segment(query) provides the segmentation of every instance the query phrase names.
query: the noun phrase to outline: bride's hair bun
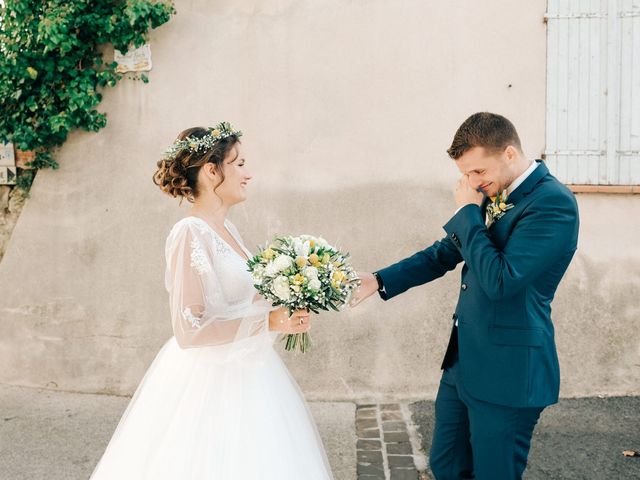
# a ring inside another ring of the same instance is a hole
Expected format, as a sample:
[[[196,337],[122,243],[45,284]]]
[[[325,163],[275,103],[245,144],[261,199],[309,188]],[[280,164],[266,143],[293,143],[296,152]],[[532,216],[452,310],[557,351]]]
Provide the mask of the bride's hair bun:
[[[160,187],[162,191],[174,197],[188,198],[193,196],[193,191],[189,184],[187,177],[187,171],[180,158],[172,159],[162,159],[156,163],[158,168],[153,177],[154,183]]]
[[[175,198],[186,199],[193,203],[199,192],[197,179],[200,168],[207,163],[214,163],[224,182],[224,176],[222,169],[223,161],[231,149],[239,140],[239,134],[230,134],[225,137],[215,141],[211,146],[194,151],[190,148],[186,148],[173,152],[170,156],[166,156],[157,162],[157,169],[153,176],[153,181],[162,191]],[[187,139],[202,139],[210,135],[211,129],[203,127],[193,127],[180,132],[174,144]]]

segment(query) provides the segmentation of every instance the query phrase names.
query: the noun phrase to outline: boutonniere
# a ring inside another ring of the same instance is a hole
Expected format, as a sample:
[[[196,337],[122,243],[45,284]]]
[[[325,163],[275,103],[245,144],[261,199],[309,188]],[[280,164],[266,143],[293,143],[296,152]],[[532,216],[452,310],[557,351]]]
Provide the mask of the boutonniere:
[[[515,206],[511,203],[507,203],[508,194],[507,190],[504,190],[494,198],[492,202],[488,204],[486,211],[487,215],[487,227],[490,227],[494,222],[498,220],[510,209]]]

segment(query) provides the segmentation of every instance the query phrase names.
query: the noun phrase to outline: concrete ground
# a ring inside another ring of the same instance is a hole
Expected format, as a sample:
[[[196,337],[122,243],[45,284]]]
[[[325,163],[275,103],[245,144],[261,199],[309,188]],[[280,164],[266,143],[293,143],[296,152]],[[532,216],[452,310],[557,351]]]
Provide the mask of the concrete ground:
[[[123,397],[67,393],[0,385],[0,480],[79,480],[88,478],[103,452],[130,398]],[[319,428],[336,480],[352,480],[356,478],[355,404],[349,403],[333,403],[311,402],[310,408]]]
[[[0,385],[0,480],[66,480],[87,479],[102,453],[129,399],[124,397],[67,393]],[[640,397],[566,399],[544,411],[534,435],[526,480],[623,480],[640,479],[640,458],[629,458],[622,455],[623,450],[640,450]],[[356,463],[355,405],[351,403],[334,403],[312,402],[310,408],[316,420],[337,480],[356,480]],[[422,447],[428,453],[433,427],[433,402],[425,401],[410,404],[413,419],[422,437]]]
[[[529,465],[525,475],[525,480],[625,480],[640,479],[640,457],[624,457],[621,452],[628,450],[640,451],[640,397],[613,397],[604,398],[562,399],[558,404],[545,409],[535,430],[529,460]],[[434,421],[434,403],[425,401],[412,404],[413,418],[422,436],[422,444],[425,451],[429,452]]]

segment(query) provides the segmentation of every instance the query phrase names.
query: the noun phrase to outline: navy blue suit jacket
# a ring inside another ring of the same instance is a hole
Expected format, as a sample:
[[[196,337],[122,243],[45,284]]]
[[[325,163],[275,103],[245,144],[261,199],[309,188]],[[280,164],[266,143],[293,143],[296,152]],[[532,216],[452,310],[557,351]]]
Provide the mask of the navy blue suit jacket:
[[[577,205],[574,195],[550,173],[541,160],[539,165],[507,199],[515,205],[488,229],[485,225],[484,208],[475,205],[467,205],[458,211],[444,227],[447,236],[423,251],[379,271],[386,291],[380,295],[387,300],[409,289],[440,277],[464,260],[459,297],[454,316],[458,318],[459,373],[464,386],[472,396],[487,402],[514,407],[543,407],[558,401],[560,375],[551,316],[551,304],[558,285],[576,251],[579,222]]]

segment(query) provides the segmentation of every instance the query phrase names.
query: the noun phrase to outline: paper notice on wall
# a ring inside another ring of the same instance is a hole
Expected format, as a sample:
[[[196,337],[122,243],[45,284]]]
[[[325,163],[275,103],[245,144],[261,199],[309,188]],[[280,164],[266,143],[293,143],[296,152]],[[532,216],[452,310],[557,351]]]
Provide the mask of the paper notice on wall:
[[[120,73],[133,72],[139,72],[150,71],[152,67],[150,44],[145,44],[138,48],[130,50],[124,54],[115,48],[114,53],[114,61],[117,62],[116,72]]]
[[[4,143],[0,142],[0,167],[11,167],[15,166],[14,147],[12,143]]]
[[[0,185],[15,185],[16,183],[17,171],[16,167],[0,166]]]

